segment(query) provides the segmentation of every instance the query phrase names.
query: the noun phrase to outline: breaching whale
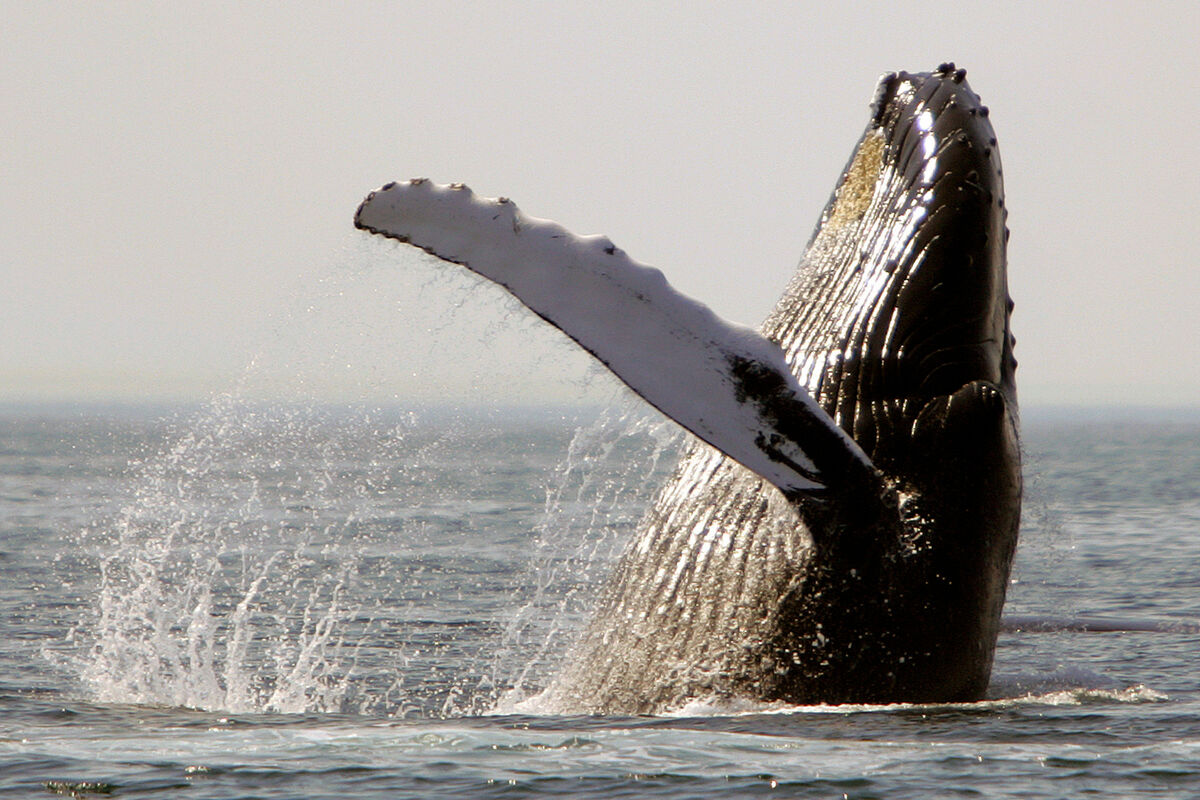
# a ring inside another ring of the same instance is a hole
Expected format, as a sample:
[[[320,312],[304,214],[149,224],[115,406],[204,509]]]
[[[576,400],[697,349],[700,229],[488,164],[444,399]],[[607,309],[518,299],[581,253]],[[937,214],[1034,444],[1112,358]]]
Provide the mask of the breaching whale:
[[[525,217],[508,199],[479,199],[462,185],[439,186],[422,179],[386,185],[368,196],[355,214],[357,227],[413,245],[491,278],[601,361],[638,394],[696,435],[598,598],[593,618],[543,697],[561,713],[653,713],[712,696],[806,703],[952,702],[980,699],[987,688],[1019,522],[1021,481],[1001,166],[988,111],[953,64],[929,72],[885,74],[878,85],[869,122],[834,190],[793,280],[758,332],[723,322],[704,306],[675,292],[658,271],[635,263],[605,237],[577,237],[551,222]]]

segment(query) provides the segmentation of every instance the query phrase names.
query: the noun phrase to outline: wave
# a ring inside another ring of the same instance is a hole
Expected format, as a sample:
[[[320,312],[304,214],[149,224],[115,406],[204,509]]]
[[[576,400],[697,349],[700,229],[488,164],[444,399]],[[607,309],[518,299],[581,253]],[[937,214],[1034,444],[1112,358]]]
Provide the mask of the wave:
[[[1026,633],[1049,632],[1093,632],[1097,633],[1120,632],[1195,633],[1200,633],[1200,622],[1185,620],[1141,619],[1114,617],[1082,616],[1064,617],[1025,615],[1005,616],[1001,622],[1001,631],[1010,633],[1017,632]]]
[[[1052,672],[1033,675],[1011,675],[994,678],[987,698],[979,701],[955,703],[827,704],[799,705],[778,701],[763,701],[738,697],[717,697],[697,698],[660,716],[669,718],[710,717],[734,717],[758,715],[891,713],[897,712],[996,711],[1029,706],[1065,706],[1154,703],[1169,700],[1168,695],[1143,684],[1125,686],[1116,684],[1096,673],[1077,667],[1065,667]],[[548,717],[559,715],[552,700],[545,692],[530,694],[514,691],[502,697],[488,715],[521,715]]]

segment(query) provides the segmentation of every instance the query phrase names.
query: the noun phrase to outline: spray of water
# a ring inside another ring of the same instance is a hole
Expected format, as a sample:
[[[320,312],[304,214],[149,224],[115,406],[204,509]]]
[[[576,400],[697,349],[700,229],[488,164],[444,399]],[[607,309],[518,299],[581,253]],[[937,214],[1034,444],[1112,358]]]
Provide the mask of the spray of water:
[[[514,358],[506,343],[550,339],[534,358],[533,370],[549,374],[564,353],[577,360],[562,371],[581,400],[616,392],[577,351],[516,313],[500,291],[464,276],[411,263],[363,269],[380,255],[350,248],[350,266],[317,282],[274,327],[274,334],[234,388],[185,418],[128,469],[129,497],[118,512],[92,524],[83,536],[99,567],[98,589],[74,645],[73,665],[93,700],[244,712],[352,711],[365,713],[451,715],[487,710],[503,692],[535,689],[564,651],[598,583],[671,461],[674,425],[627,411],[609,411],[577,433],[560,465],[562,442],[545,445],[546,465],[525,463],[516,496],[489,497],[481,486],[528,455],[528,442],[510,440],[511,420],[411,412],[412,404],[392,402],[401,375],[470,405],[473,398],[438,370],[467,348],[483,367],[476,380],[486,398]],[[340,404],[336,413],[322,403],[335,374]]]
[[[630,539],[649,502],[676,460],[684,434],[678,426],[627,397],[602,412],[591,425],[578,428],[547,492],[544,514],[537,525],[533,556],[525,569],[525,596],[507,622],[476,699],[486,702],[487,710],[504,712],[544,684],[557,668],[590,613],[599,586]]]
[[[98,700],[238,711],[272,710],[285,712],[342,709],[351,686],[356,654],[346,635],[355,626],[368,625],[361,602],[353,600],[358,554],[369,535],[359,524],[370,488],[386,481],[382,460],[355,453],[372,421],[368,416],[330,416],[311,408],[255,407],[226,394],[183,424],[184,430],[167,450],[133,466],[135,493],[115,519],[96,524],[86,537],[100,555],[100,584],[82,678]],[[390,430],[391,442],[399,441],[405,433],[401,424]],[[347,481],[348,469],[360,473]]]

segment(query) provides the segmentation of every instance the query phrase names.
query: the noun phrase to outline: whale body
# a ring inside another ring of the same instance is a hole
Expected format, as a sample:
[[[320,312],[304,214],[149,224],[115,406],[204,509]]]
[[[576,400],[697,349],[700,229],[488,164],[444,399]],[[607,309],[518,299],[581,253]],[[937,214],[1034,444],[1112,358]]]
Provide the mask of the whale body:
[[[987,109],[952,63],[930,72],[885,74],[877,87],[869,123],[841,176],[793,280],[758,332],[724,322],[702,305],[674,291],[659,271],[640,265],[603,237],[576,237],[555,224],[526,217],[510,201],[479,199],[461,185],[439,186],[422,179],[385,186],[368,196],[355,215],[358,228],[412,244],[499,282],[530,308],[598,358],[633,390],[696,435],[600,595],[593,618],[543,697],[561,713],[654,713],[713,696],[803,703],[955,702],[980,699],[987,688],[1019,522],[1022,488],[1001,165]]]

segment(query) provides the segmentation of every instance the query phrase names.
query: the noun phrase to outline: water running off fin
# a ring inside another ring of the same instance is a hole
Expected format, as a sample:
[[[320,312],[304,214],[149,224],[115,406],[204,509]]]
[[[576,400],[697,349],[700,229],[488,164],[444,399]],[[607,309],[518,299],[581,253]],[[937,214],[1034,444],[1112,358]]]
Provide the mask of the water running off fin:
[[[387,185],[369,195],[356,212],[356,227],[416,246],[441,259],[462,265],[504,287],[528,307],[591,353],[640,396],[705,441],[777,486],[789,497],[815,493],[849,478],[874,484],[877,473],[859,446],[840,429],[794,378],[778,345],[750,329],[723,321],[705,306],[673,290],[661,272],[634,261],[604,236],[578,237],[555,223],[526,216],[509,200],[480,198],[461,185],[442,186],[423,179]]]

